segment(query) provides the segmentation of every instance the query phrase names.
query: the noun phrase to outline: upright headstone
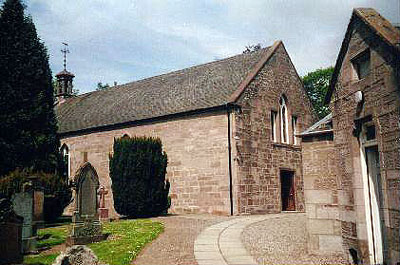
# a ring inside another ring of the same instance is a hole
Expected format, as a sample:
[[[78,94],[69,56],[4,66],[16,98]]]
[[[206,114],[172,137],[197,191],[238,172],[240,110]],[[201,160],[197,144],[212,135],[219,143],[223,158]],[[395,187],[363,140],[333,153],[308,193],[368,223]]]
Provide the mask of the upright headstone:
[[[17,264],[22,263],[23,259],[22,246],[22,230],[23,218],[15,214],[12,207],[12,203],[8,199],[4,198],[0,198],[0,264]]]
[[[99,182],[97,174],[91,163],[87,162],[78,170],[74,178],[75,201],[73,217],[72,218],[71,231],[70,235],[67,239],[67,245],[81,245],[99,241],[104,239],[104,235],[102,233],[101,225],[99,219],[98,208],[98,199],[97,192],[99,188]]]
[[[100,197],[100,209],[99,207],[100,213],[100,219],[104,221],[104,220],[108,220],[109,216],[108,213],[108,209],[105,204],[105,195],[109,194],[108,193],[108,192],[104,186],[103,185],[100,189],[99,193]]]
[[[29,178],[29,182],[24,183],[23,187],[21,192],[13,194],[11,199],[14,211],[19,216],[23,217],[22,236],[22,249],[23,253],[28,253],[36,251],[37,236],[37,229],[43,227],[43,207],[44,195],[43,190],[37,178],[33,176]]]

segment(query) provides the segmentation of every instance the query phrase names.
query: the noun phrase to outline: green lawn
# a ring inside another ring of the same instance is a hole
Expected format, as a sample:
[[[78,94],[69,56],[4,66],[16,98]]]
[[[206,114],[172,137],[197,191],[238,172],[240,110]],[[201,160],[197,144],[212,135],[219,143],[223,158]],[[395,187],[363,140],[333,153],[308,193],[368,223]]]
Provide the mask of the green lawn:
[[[115,222],[105,223],[103,226],[103,233],[111,233],[111,239],[104,241],[87,245],[95,252],[101,262],[103,262],[111,265],[130,264],[131,262],[145,245],[155,239],[164,229],[162,223],[144,219],[138,219],[136,220],[126,220]],[[40,229],[38,235],[50,234],[53,235],[49,238],[38,243],[42,246],[49,246],[63,243],[67,235],[67,226],[60,226],[60,227]],[[40,255],[33,255],[25,256],[24,264],[52,264],[58,254]]]
[[[38,230],[38,235],[39,239],[44,238],[44,239],[38,241],[37,247],[39,248],[44,247],[49,247],[60,244],[64,243],[68,232],[67,226],[58,226],[60,227],[48,228]]]

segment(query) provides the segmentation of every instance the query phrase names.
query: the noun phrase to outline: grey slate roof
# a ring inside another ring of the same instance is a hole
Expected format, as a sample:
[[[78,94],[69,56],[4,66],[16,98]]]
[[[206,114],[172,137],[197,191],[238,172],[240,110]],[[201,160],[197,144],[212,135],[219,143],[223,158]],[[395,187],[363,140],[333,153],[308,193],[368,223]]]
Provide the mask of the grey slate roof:
[[[330,113],[322,119],[314,124],[306,130],[300,134],[299,135],[300,137],[305,136],[317,134],[328,133],[333,131],[332,128],[332,114]]]
[[[224,59],[145,79],[117,86],[104,91],[96,91],[70,98],[56,107],[56,112],[60,134],[73,132],[105,126],[119,124],[197,110],[220,106],[229,102],[229,98],[238,88],[240,83],[250,74],[254,67],[268,52],[271,46],[252,53],[238,55]]]

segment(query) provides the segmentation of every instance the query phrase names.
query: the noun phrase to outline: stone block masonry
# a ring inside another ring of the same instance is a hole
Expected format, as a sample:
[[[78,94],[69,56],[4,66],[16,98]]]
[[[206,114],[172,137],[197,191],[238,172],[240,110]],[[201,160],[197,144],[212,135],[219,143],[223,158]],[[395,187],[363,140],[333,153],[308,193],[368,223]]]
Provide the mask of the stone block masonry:
[[[309,251],[314,254],[325,254],[343,253],[341,232],[340,211],[338,197],[338,174],[335,161],[336,157],[334,148],[333,137],[328,137],[316,135],[303,138],[302,146],[303,168],[304,187],[306,211],[307,216],[308,246]]]
[[[304,199],[300,139],[296,137],[296,143],[293,135],[295,131],[299,132],[303,131],[313,123],[314,119],[309,101],[303,88],[302,83],[282,43],[270,59],[267,67],[262,68],[238,100],[241,110],[234,113],[233,139],[233,146],[235,162],[234,164],[237,183],[235,187],[237,196],[237,211],[241,214],[252,214],[277,213],[282,211],[280,174],[282,170],[293,172],[295,185],[295,211],[304,211]],[[287,110],[289,143],[283,143],[280,133],[281,123],[279,118],[280,98],[284,95],[287,100]],[[278,113],[276,123],[276,142],[272,141],[271,111]],[[293,128],[291,121],[292,117],[297,117],[296,128]]]
[[[375,259],[380,259],[389,264],[395,264],[400,261],[400,212],[400,191],[398,183],[400,183],[400,143],[399,139],[400,131],[399,61],[399,57],[375,31],[361,19],[352,19],[350,33],[345,42],[348,46],[342,55],[343,61],[330,105],[333,114],[334,144],[336,151],[338,171],[338,183],[340,215],[344,248],[357,250],[359,257],[366,262],[377,263]],[[377,173],[372,177],[368,176],[367,161],[364,154],[369,146],[377,149],[378,158],[375,162],[378,166]],[[368,73],[360,79],[357,74],[354,61],[362,54],[368,54]],[[372,201],[368,186],[376,175],[379,183],[373,184],[377,191],[379,218],[370,210]],[[363,95],[363,100],[360,104],[355,101],[355,94],[360,90]],[[383,251],[376,250],[373,246],[374,242],[382,241]],[[377,220],[379,224],[372,233],[371,220]],[[366,136],[366,128],[373,133]],[[382,20],[380,16],[375,14],[375,18]],[[368,146],[363,143],[369,141]]]
[[[92,164],[98,174],[101,186],[110,191],[105,197],[105,204],[110,210],[110,217],[114,219],[117,215],[114,209],[111,182],[109,175],[109,155],[112,155],[113,145],[113,140],[126,134],[130,136],[147,136],[160,137],[164,149],[168,156],[167,177],[171,182],[170,195],[172,200],[171,213],[207,213],[228,215],[230,211],[228,162],[227,117],[226,112],[213,112],[215,113],[202,114],[149,124],[114,130],[87,134],[61,139],[62,144],[66,144],[70,151],[71,171],[73,175],[85,159]]]

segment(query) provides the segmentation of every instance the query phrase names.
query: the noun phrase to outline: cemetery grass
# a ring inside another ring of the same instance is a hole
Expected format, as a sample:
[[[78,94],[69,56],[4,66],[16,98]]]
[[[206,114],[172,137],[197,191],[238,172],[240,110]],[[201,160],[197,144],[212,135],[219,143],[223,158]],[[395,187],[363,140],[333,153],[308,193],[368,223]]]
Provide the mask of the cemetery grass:
[[[61,227],[47,228],[38,230],[38,236],[39,240],[38,241],[37,246],[40,250],[40,248],[49,247],[57,245],[64,243],[67,236],[68,232],[67,226],[59,226]]]
[[[125,220],[116,222],[112,222],[103,224],[103,233],[109,233],[110,235],[107,240],[87,245],[95,252],[101,263],[106,263],[111,265],[130,264],[136,257],[144,246],[156,238],[164,229],[163,223],[155,222],[148,219],[137,219],[135,220]],[[29,255],[24,257],[24,264],[52,264],[59,253],[50,253],[46,254],[42,253],[37,255]],[[67,226],[61,226],[59,227],[42,229],[44,234],[55,234],[54,238],[61,237],[58,244],[62,244],[65,240],[67,236]],[[53,240],[54,246],[56,241],[57,240]]]

